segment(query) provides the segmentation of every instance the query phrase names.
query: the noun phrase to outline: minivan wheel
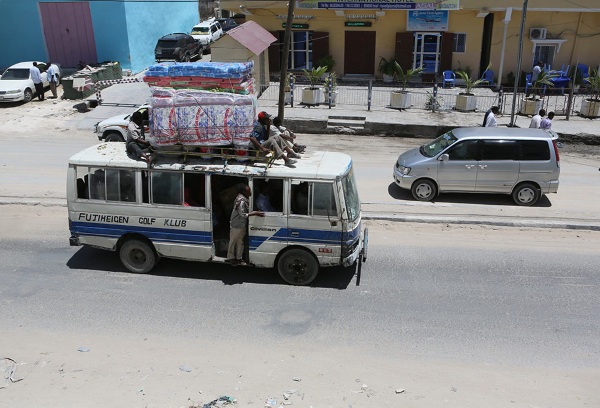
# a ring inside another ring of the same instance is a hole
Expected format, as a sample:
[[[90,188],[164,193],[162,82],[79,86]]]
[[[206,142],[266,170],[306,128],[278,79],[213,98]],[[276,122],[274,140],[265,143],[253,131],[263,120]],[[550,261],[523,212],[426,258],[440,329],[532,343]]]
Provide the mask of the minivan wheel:
[[[515,203],[521,206],[531,206],[538,202],[540,198],[541,194],[539,189],[534,185],[530,183],[524,183],[517,186],[514,190],[512,196]]]
[[[431,201],[436,196],[437,192],[437,187],[434,182],[428,179],[420,179],[413,183],[411,190],[413,196],[416,200],[423,201]]]

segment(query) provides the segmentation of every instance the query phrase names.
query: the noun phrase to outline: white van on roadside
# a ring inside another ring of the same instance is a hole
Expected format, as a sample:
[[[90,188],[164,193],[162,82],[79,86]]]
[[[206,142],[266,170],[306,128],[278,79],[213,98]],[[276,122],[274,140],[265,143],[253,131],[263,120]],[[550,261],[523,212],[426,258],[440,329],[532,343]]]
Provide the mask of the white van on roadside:
[[[558,135],[550,130],[497,127],[491,128],[475,127],[453,129],[429,143],[401,154],[394,166],[394,181],[400,187],[411,191],[414,198],[420,201],[432,201],[439,193],[452,192],[510,194],[518,205],[527,206],[535,205],[543,194],[558,192],[560,167],[557,141]]]
[[[190,35],[196,40],[201,43],[203,47],[208,48],[212,43],[216,41],[224,35],[223,29],[218,21],[214,17],[209,19],[201,22],[194,26],[191,31]]]

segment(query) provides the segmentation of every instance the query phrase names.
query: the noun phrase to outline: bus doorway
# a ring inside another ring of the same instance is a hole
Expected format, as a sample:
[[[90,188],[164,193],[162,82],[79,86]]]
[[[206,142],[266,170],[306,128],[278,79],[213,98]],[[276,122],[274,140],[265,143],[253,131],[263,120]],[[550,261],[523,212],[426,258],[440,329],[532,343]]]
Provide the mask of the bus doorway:
[[[248,184],[248,179],[244,177],[225,175],[217,175],[213,174],[211,177],[211,202],[212,236],[214,251],[214,255],[218,257],[226,258],[229,243],[230,229],[230,225],[229,221],[233,208],[235,199],[237,196],[240,183]]]

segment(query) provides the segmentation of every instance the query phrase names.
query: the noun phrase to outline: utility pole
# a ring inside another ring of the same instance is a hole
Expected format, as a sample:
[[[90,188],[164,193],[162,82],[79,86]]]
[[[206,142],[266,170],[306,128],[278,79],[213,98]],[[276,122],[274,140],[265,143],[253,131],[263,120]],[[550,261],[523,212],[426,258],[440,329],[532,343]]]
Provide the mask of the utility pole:
[[[283,123],[284,118],[285,100],[285,85],[287,74],[290,44],[291,30],[296,0],[289,0],[288,5],[288,13],[284,36],[283,52],[281,60],[278,106],[278,116]]]
[[[520,79],[521,73],[522,55],[523,41],[524,29],[526,18],[528,0],[524,0],[522,13],[522,17],[520,29],[519,40],[518,54],[517,67],[517,74],[515,78],[514,86],[513,91],[513,100],[512,105],[510,127],[515,127],[516,125],[515,111],[516,107],[517,91]]]

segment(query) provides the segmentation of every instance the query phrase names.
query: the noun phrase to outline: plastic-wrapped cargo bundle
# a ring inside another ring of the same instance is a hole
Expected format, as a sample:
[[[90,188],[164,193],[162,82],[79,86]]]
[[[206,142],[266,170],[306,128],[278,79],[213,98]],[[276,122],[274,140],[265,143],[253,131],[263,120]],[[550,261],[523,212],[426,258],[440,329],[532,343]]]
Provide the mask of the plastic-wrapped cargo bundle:
[[[168,146],[177,144],[178,140],[177,121],[174,104],[175,90],[168,88],[155,88],[152,90],[151,105],[152,107],[150,117],[150,136],[149,140],[152,146]]]
[[[218,93],[199,90],[177,90],[174,102],[178,126],[179,142],[184,145],[209,146],[218,146],[231,145],[247,147],[249,142],[249,135],[252,129],[256,112],[256,98],[252,96],[246,96],[227,93]]]
[[[150,76],[151,77],[165,77],[169,76],[169,73],[170,67],[175,64],[172,62],[162,62],[164,63],[160,63],[151,65],[145,73],[146,77]]]

